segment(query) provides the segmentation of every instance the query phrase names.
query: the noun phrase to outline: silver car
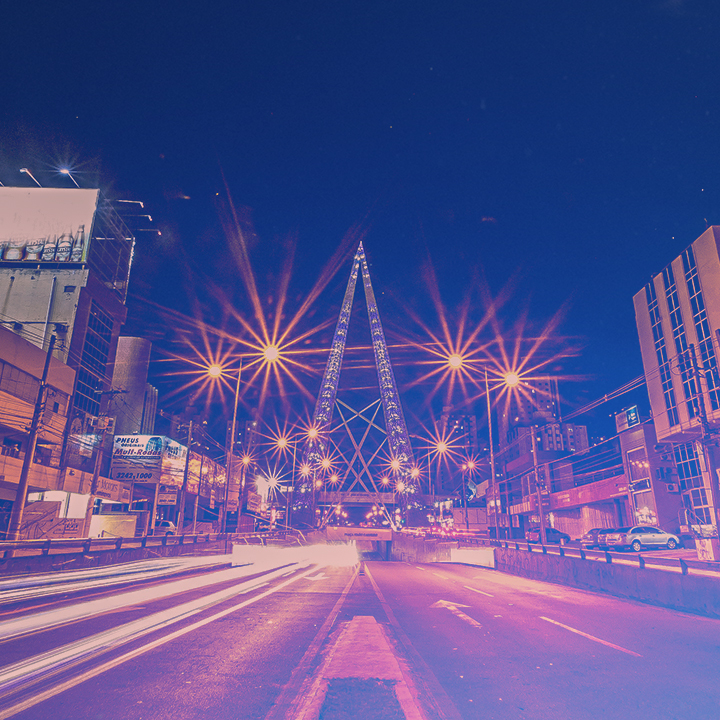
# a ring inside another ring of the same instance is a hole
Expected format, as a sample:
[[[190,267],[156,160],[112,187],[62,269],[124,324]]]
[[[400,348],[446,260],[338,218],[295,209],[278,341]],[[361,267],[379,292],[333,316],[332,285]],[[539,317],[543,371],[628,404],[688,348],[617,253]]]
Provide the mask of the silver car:
[[[631,549],[636,552],[640,552],[644,548],[653,548],[664,547],[672,550],[682,545],[678,536],[652,526],[635,526],[622,528],[610,532],[604,537],[609,549]]]

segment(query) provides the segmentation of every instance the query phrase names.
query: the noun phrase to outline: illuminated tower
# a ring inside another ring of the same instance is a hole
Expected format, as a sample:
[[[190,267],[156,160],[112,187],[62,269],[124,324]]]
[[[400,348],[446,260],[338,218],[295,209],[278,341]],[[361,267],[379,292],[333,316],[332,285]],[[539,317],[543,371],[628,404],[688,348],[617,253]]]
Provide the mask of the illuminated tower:
[[[332,496],[340,502],[363,502],[374,502],[384,508],[391,495],[405,511],[416,504],[419,488],[414,468],[413,454],[369,272],[363,247],[361,242],[355,256],[315,408],[310,432],[302,454],[302,471],[296,494],[296,518],[310,524],[315,522],[314,512],[318,500]],[[359,411],[338,400],[338,389],[357,279],[361,272],[363,281],[380,396],[379,400]],[[324,490],[323,470],[329,454],[334,451],[342,455],[343,467],[333,476],[335,485],[330,493]],[[383,434],[382,443],[370,456],[362,451],[371,428]],[[349,415],[354,420],[362,420],[367,426],[359,441],[353,435],[348,420]],[[341,452],[337,434],[350,437],[353,449],[348,458]],[[388,468],[384,474],[376,470],[381,454],[387,462]],[[376,420],[380,404],[382,406],[385,429],[380,428]],[[333,427],[333,412],[337,404],[340,423]],[[393,487],[384,487],[383,479]]]

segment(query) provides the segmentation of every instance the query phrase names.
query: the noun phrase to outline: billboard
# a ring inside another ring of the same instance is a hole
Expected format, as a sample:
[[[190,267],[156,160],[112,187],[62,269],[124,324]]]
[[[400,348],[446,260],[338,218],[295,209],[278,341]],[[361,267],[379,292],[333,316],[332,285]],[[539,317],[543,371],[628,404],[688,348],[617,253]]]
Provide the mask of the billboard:
[[[155,484],[160,483],[167,486],[182,487],[186,460],[187,448],[168,437],[152,435],[118,435],[114,437],[111,470],[112,479],[124,482],[134,482]]]
[[[87,259],[88,249],[99,193],[98,189],[74,189],[0,187],[0,263],[31,263],[35,265],[45,263],[84,263]]]

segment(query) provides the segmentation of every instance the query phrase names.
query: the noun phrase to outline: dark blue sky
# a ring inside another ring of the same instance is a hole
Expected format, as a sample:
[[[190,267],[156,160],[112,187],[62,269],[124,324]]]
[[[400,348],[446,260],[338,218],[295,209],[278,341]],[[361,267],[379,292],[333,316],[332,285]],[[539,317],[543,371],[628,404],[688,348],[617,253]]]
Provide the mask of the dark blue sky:
[[[610,391],[642,373],[631,296],[711,224],[718,221],[719,15],[716,3],[692,0],[568,2],[407,2],[278,2],[9,2],[4,5],[0,47],[0,182],[24,184],[16,168],[26,166],[50,185],[53,162],[75,161],[81,185],[99,183],[110,195],[144,200],[163,236],[140,235],[134,276],[136,292],[183,304],[183,291],[177,281],[178,256],[205,256],[207,272],[231,287],[215,203],[224,174],[235,203],[250,209],[258,238],[253,255],[259,278],[267,278],[284,237],[297,237],[296,292],[307,289],[350,226],[367,222],[366,246],[377,291],[423,309],[426,293],[419,275],[428,250],[437,270],[441,292],[452,309],[469,291],[475,268],[483,268],[494,293],[518,272],[517,306],[529,301],[531,318],[540,326],[568,299],[571,305],[561,330],[584,338],[585,350],[572,369],[592,376],[592,382],[563,389],[578,404]],[[338,303],[346,271],[326,300]],[[139,306],[131,306],[132,322],[137,329]]]

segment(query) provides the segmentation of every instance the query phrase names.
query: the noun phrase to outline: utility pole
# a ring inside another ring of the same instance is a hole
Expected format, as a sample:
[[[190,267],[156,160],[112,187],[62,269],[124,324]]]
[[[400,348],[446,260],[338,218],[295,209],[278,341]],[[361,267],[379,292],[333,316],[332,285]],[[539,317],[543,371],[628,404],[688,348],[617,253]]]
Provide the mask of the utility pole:
[[[462,496],[464,512],[464,518],[465,522],[466,530],[469,531],[469,518],[468,511],[467,496],[466,481],[469,476],[468,471],[468,466],[466,463],[463,467],[462,480]]]
[[[491,473],[490,486],[492,494],[494,524],[495,526],[495,539],[499,541],[499,495],[497,489],[495,462],[493,443],[492,422],[491,403],[489,391],[488,374],[486,365],[484,375],[488,425],[488,435],[490,458],[490,469]]]
[[[242,359],[241,357],[238,372],[234,399],[233,412],[230,430],[230,437],[226,439],[226,476],[225,491],[221,532],[225,533],[227,530],[227,518],[228,512],[230,481],[234,474],[234,459],[237,429],[237,418],[242,370]],[[242,486],[239,493],[238,506],[238,523],[239,523],[242,507],[242,492],[244,488]]]
[[[23,514],[28,492],[29,482],[29,469],[34,456],[38,437],[38,431],[40,423],[49,368],[56,339],[56,335],[51,335],[42,375],[29,432],[28,444],[26,448],[20,475],[15,501],[12,509],[7,536],[8,541],[18,541]]]
[[[97,493],[99,481],[99,476],[105,439],[107,432],[113,427],[112,419],[106,416],[97,417],[96,429],[101,430],[100,438],[96,454],[90,491],[91,496],[91,500]]]
[[[543,545],[547,545],[547,539],[541,489],[539,478],[537,452],[537,440],[536,436],[537,430],[537,426],[532,425],[530,429],[532,433],[532,446],[533,462],[534,476],[536,488],[536,493],[540,525],[540,531],[541,541]]]
[[[702,550],[705,557],[701,557],[699,551],[699,558],[714,561],[720,560],[720,526],[718,502],[720,501],[720,491],[711,460],[711,456],[708,450],[708,440],[714,434],[709,425],[702,382],[705,371],[698,366],[697,358],[694,344],[690,344],[689,350],[692,372],[696,383],[698,399],[698,409],[701,433],[699,438],[695,442],[695,450],[700,462],[701,472],[707,476],[710,493],[710,501],[712,508],[712,523],[715,529],[711,538],[701,538],[703,546]]]
[[[181,487],[179,508],[177,518],[177,530],[178,534],[182,534],[182,530],[184,522],[184,518],[189,470],[189,464],[192,444],[193,420],[189,420],[186,457],[183,474],[183,482]]]

